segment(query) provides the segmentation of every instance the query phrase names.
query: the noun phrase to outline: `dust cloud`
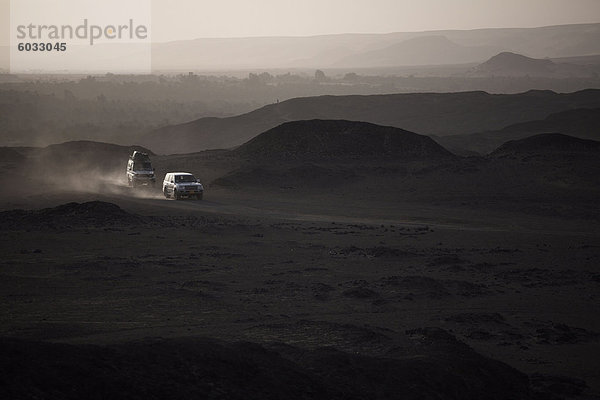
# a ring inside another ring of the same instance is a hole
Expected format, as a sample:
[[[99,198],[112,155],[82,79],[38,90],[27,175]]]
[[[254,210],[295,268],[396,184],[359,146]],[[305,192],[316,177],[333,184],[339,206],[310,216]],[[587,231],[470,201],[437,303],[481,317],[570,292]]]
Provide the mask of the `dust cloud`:
[[[160,186],[161,178],[157,176],[156,186],[139,186],[135,188],[129,187],[126,175],[126,166],[131,149],[126,147],[92,142],[69,142],[63,144],[50,146],[40,149],[28,149],[23,152],[24,159],[20,164],[26,168],[15,168],[20,175],[19,181],[23,183],[19,187],[30,193],[67,193],[71,192],[152,199],[164,198],[160,192]]]

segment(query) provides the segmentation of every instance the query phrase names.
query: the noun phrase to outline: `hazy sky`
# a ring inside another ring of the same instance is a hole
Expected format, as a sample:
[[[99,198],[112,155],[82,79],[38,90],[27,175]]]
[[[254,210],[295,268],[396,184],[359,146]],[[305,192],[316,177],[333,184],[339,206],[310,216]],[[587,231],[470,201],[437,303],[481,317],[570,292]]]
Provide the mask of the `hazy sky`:
[[[301,36],[338,33],[380,33],[448,29],[469,29],[493,27],[529,27],[576,23],[600,22],[600,0],[136,0],[125,3],[151,1],[152,11],[152,40],[158,42],[205,37],[288,36]],[[0,0],[0,15],[2,28],[0,32],[0,44],[8,44],[8,5],[11,0]],[[56,14],[63,15],[69,13],[68,7],[56,7]],[[52,21],[53,15],[46,15],[47,23]]]
[[[576,23],[600,22],[600,0],[292,0],[152,0],[153,20],[152,34],[154,41],[163,41],[204,37],[229,37],[290,35],[297,36],[354,32],[358,33],[369,32],[383,33],[388,32],[448,29],[470,29],[492,27],[528,27]]]

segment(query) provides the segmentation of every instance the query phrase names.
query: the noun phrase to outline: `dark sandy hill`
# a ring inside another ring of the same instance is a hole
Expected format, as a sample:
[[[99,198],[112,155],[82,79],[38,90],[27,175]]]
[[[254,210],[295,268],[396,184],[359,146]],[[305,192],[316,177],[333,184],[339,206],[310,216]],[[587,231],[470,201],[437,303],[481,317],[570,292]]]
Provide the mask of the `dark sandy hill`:
[[[586,155],[600,155],[600,142],[592,140],[587,140],[557,133],[551,133],[547,134],[541,134],[518,140],[510,141],[504,144],[490,154],[493,157],[503,157],[513,155],[531,155],[572,154],[574,153]]]
[[[435,138],[436,141],[445,147],[459,154],[472,151],[481,154],[488,154],[507,141],[519,139],[538,134],[559,132],[568,135],[585,139],[600,140],[600,108],[580,108],[551,114],[545,119],[514,124],[508,126],[500,130],[489,131],[466,135],[455,135]]]
[[[428,137],[393,127],[376,125],[371,123],[341,120],[308,120],[284,123],[261,134],[233,151],[242,156],[256,161],[268,159],[299,160],[330,160],[351,158],[355,159],[388,157],[399,160],[420,158],[425,159],[452,158],[453,155]]]
[[[4,339],[0,343],[3,356],[0,392],[4,398],[19,399],[31,398],[64,399],[99,398],[124,399],[178,399],[201,398],[254,399],[425,399],[530,399],[531,395],[527,376],[502,363],[482,356],[441,329],[421,329],[408,333],[414,342],[413,348],[392,348],[385,358],[347,353],[331,348],[304,349],[287,345],[261,345],[247,342],[227,343],[209,339],[183,339],[151,340],[106,346],[56,344]]]
[[[36,210],[15,210],[0,212],[0,229],[6,230],[11,229],[29,229],[52,228],[82,227],[86,228],[91,227],[123,225],[140,223],[142,218],[134,214],[128,213],[115,204],[101,201],[93,201],[89,202],[81,203],[72,202],[55,207]]]
[[[244,161],[244,165],[212,181],[216,186],[234,187],[267,185],[271,187],[292,188],[308,186],[315,188],[328,188],[357,182],[365,172],[358,172],[366,163],[376,169],[366,174],[379,174],[378,166],[388,163],[422,162],[427,164],[451,161],[457,159],[454,155],[428,137],[397,128],[363,122],[340,120],[305,120],[285,123],[263,133],[231,152],[234,157]]]
[[[600,107],[600,90],[586,90],[573,93],[560,94],[549,91],[531,91],[519,94],[503,95],[494,95],[483,92],[435,93],[353,96],[327,96],[296,98],[263,107],[249,113],[227,118],[203,118],[183,124],[167,126],[148,133],[142,140],[142,145],[162,154],[189,153],[207,149],[228,148],[241,145],[259,134],[286,122],[297,120],[328,119],[358,120],[381,125],[397,127],[422,134],[443,136],[465,134],[500,129],[512,124],[546,118],[549,114],[576,108],[591,108]]]
[[[597,73],[597,68],[592,65],[586,65],[584,60],[579,60],[574,58],[569,61],[584,62],[582,65],[571,63],[564,60],[557,60],[558,62],[548,59],[541,59],[531,58],[523,55],[510,52],[502,52],[492,57],[469,72],[468,76],[477,76],[528,77],[544,77],[551,78],[584,77],[594,77]]]
[[[536,59],[509,52],[502,52],[492,57],[488,60],[475,68],[477,72],[500,75],[524,75],[528,74],[535,75],[552,73],[555,65],[551,60],[545,59]]]
[[[526,213],[592,219],[600,218],[600,211],[596,205],[600,187],[597,142],[574,138],[563,135],[544,135],[508,143],[489,157],[448,157],[407,159],[386,157],[372,158],[323,158],[317,161],[292,156],[275,159],[262,158],[260,152],[248,162],[218,177],[211,182],[212,186],[254,191],[265,193],[273,190],[293,196],[308,194],[317,196],[330,195],[346,201],[372,200],[407,201],[422,204],[454,204],[460,207],[521,210]],[[543,205],[527,206],[531,200]]]

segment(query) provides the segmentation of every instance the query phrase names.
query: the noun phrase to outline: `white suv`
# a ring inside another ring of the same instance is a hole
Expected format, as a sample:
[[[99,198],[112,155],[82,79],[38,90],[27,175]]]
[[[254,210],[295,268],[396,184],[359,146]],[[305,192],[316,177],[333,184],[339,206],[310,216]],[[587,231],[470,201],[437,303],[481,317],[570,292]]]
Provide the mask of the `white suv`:
[[[172,198],[177,200],[185,198],[195,198],[198,200],[202,200],[204,190],[203,185],[191,173],[181,172],[172,172],[166,174],[163,183],[163,192],[166,198]]]

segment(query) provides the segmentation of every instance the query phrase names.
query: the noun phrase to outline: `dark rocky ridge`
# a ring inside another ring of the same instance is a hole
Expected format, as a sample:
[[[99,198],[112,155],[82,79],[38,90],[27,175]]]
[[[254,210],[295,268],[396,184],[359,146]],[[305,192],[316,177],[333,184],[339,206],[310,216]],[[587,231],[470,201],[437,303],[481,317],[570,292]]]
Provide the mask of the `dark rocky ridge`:
[[[552,73],[552,68],[556,66],[551,60],[545,59],[536,59],[509,52],[502,52],[492,57],[487,61],[481,64],[474,69],[478,72],[503,75],[514,75],[529,74]]]
[[[507,142],[491,153],[491,157],[500,157],[513,154],[566,154],[579,153],[596,155],[600,153],[600,142],[592,140],[587,140],[557,133],[550,133],[536,135],[522,139]]]
[[[467,75],[473,77],[532,77],[561,78],[578,77],[582,78],[593,77],[597,75],[597,67],[590,65],[582,65],[572,64],[559,59],[555,61],[545,58],[531,58],[523,55],[510,52],[502,52],[492,57],[485,62],[472,69]]]
[[[350,158],[377,158],[384,157],[393,158],[397,160],[422,158],[427,159],[450,158],[454,156],[427,136],[420,135],[394,127],[376,125],[371,123],[341,120],[309,120],[288,122],[266,131],[233,151],[241,156],[256,160],[269,159],[304,160]]]
[[[80,203],[72,202],[49,208],[45,208],[40,210],[13,210],[0,212],[0,229],[23,229],[73,227],[119,226],[139,223],[143,220],[140,216],[126,212],[116,204],[99,201],[90,201],[92,202]]]
[[[585,139],[600,140],[600,108],[580,108],[551,114],[546,119],[526,122],[510,125],[500,130],[483,132],[467,135],[458,135],[439,137],[434,139],[443,146],[459,153],[467,151],[474,151],[484,155],[491,152],[507,141],[519,139],[538,134],[547,133],[560,133]]]
[[[421,134],[442,136],[465,134],[498,129],[516,123],[542,119],[552,113],[577,108],[589,108],[600,107],[600,90],[584,90],[573,93],[560,94],[550,91],[533,91],[510,95],[494,95],[484,92],[434,93],[352,96],[327,96],[296,98],[265,106],[246,114],[225,118],[203,118],[183,124],[166,126],[148,133],[142,140],[143,145],[163,154],[188,153],[209,149],[228,148],[241,145],[259,134],[286,122],[298,120],[326,119],[358,120],[381,125],[397,127]]]

